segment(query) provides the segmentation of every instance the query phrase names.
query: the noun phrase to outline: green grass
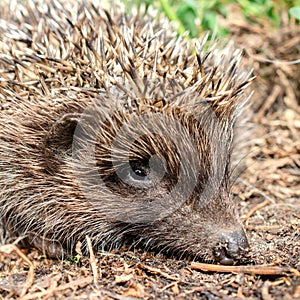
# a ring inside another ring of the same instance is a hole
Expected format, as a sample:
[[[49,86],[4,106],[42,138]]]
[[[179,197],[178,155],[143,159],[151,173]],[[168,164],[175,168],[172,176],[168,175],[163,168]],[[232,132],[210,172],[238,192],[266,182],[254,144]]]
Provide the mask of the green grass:
[[[199,33],[207,30],[216,32],[220,36],[226,35],[228,33],[226,29],[221,27],[218,23],[218,16],[220,15],[226,18],[229,5],[234,3],[239,6],[244,18],[248,21],[253,22],[258,19],[264,19],[273,27],[280,27],[281,23],[281,12],[286,11],[290,18],[300,19],[300,0],[223,0],[186,0],[182,1],[176,0],[149,0],[145,1],[135,0],[123,0],[129,8],[133,4],[140,6],[143,2],[147,6],[151,5],[163,12],[171,21],[177,21],[178,27],[178,33],[181,34],[186,31],[189,31],[191,37],[197,37]]]

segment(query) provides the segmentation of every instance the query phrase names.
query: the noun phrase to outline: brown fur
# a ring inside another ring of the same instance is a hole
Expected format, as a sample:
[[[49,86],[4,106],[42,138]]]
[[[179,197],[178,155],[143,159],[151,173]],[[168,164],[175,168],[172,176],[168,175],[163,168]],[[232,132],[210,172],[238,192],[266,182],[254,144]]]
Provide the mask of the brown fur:
[[[150,16],[140,17],[123,15],[121,6],[113,7],[109,13],[88,3],[69,8],[63,2],[60,8],[56,1],[45,4],[18,6],[20,13],[12,15],[2,7],[2,24],[0,31],[0,100],[10,107],[2,111],[0,123],[0,215],[7,233],[24,237],[25,241],[52,256],[59,256],[73,250],[77,241],[84,242],[86,234],[90,236],[97,247],[116,247],[126,243],[228,263],[244,257],[247,243],[234,201],[230,195],[232,146],[235,122],[247,98],[244,90],[251,80],[240,64],[242,52],[228,45],[217,50],[214,42],[206,52],[204,42],[195,41],[196,46],[182,38],[177,39],[168,22],[162,19],[158,23]]]

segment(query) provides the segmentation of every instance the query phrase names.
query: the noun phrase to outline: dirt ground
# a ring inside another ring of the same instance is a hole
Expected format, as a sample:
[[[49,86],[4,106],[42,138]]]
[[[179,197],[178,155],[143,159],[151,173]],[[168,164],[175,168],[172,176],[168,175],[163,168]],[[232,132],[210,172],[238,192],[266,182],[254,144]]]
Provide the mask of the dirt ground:
[[[240,210],[251,245],[253,256],[253,265],[244,266],[244,270],[223,268],[216,266],[216,270],[200,271],[196,265],[188,260],[180,260],[142,251],[123,249],[107,253],[97,253],[93,256],[80,258],[78,262],[52,260],[44,258],[35,250],[18,249],[13,245],[0,245],[0,299],[62,299],[243,299],[300,299],[300,66],[300,25],[287,22],[284,14],[281,29],[273,31],[266,23],[258,21],[246,23],[243,19],[231,18],[224,23],[230,30],[238,45],[245,48],[247,61],[254,66],[254,72],[257,78],[252,86],[254,90],[251,122],[253,126],[251,137],[245,145],[243,163],[245,167],[239,175],[232,190],[233,195],[240,199]],[[254,267],[259,265],[266,265],[274,267],[261,267],[260,271]]]

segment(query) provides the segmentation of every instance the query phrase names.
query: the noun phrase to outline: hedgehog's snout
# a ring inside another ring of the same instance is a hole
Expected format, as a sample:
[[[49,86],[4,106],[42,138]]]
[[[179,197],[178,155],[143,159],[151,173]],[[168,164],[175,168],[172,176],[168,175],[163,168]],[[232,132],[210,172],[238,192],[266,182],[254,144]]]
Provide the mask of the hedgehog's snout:
[[[242,262],[248,260],[250,253],[250,249],[248,241],[243,228],[235,231],[227,232],[222,232],[220,235],[220,241],[214,249],[214,255],[216,260],[225,265],[232,265],[236,261]]]

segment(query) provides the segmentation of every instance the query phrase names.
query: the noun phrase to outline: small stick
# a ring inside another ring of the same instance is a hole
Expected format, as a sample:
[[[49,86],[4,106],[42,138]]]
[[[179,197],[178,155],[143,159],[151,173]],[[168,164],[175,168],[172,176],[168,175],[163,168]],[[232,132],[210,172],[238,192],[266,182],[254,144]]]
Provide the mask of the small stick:
[[[244,227],[248,230],[254,230],[265,231],[274,230],[276,229],[278,230],[283,227],[279,225],[256,225],[258,226],[251,225],[247,225]]]
[[[97,267],[96,260],[93,250],[91,240],[88,235],[87,237],[86,235],[86,239],[89,252],[90,260],[89,258],[93,274],[94,284],[97,285],[98,279],[99,279]]]
[[[203,263],[193,262],[190,266],[192,269],[205,271],[212,272],[238,273],[244,273],[256,275],[287,275],[288,272],[294,276],[300,277],[300,272],[297,270],[293,268],[287,267],[281,267],[269,265],[242,266],[227,266],[212,264],[207,264]]]
[[[243,222],[247,222],[248,219],[257,211],[270,203],[269,199],[266,199],[266,200],[260,203],[251,209],[248,213],[244,219],[243,217]]]
[[[34,293],[25,295],[21,300],[28,300],[40,298],[50,298],[48,297],[54,298],[55,293],[69,289],[74,290],[75,290],[80,287],[81,288],[85,287],[93,282],[93,280],[92,276],[87,276],[89,277],[82,277],[68,283],[60,285],[56,287],[50,287],[49,289]]]
[[[281,88],[279,85],[275,85],[272,90],[272,93],[268,96],[266,101],[264,101],[264,105],[260,110],[255,118],[255,122],[259,123],[261,120],[265,115],[266,111],[270,109],[270,108],[278,97],[278,96],[281,92]]]
[[[177,281],[180,279],[177,277],[172,276],[165,272],[160,270],[160,269],[152,267],[139,263],[137,266],[139,268],[147,271],[151,273],[156,275],[160,275],[166,278],[166,279],[175,280],[173,281]]]
[[[22,253],[22,252],[16,245],[12,244],[7,244],[0,246],[0,252],[10,255],[13,251],[14,252],[24,261],[29,265],[29,269],[27,278],[26,283],[23,287],[21,292],[20,297],[21,298],[25,295],[28,290],[32,285],[34,280],[34,268],[33,264],[26,255]]]

